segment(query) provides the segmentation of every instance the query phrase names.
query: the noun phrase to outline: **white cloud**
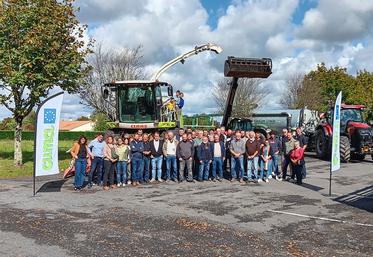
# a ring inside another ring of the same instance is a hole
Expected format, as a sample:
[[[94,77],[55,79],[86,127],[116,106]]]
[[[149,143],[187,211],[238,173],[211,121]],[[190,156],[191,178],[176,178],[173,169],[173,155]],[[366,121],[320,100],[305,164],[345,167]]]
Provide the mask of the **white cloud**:
[[[224,50],[222,54],[202,53],[187,60],[184,65],[178,64],[166,72],[160,79],[174,85],[175,89],[182,89],[185,93],[185,112],[189,113],[212,112],[216,111],[211,92],[213,86],[223,75],[224,62],[227,56],[248,57],[273,57],[273,73],[261,86],[270,88],[271,94],[265,102],[267,107],[277,107],[280,97],[286,86],[285,79],[295,73],[306,73],[315,68],[318,63],[324,62],[328,67],[338,65],[345,67],[353,74],[360,69],[373,70],[371,59],[373,53],[371,21],[373,21],[373,0],[320,0],[313,9],[306,11],[302,24],[298,25],[292,23],[293,14],[301,9],[298,5],[304,1],[292,0],[265,0],[261,1],[249,0],[233,0],[227,9],[218,11],[221,15],[215,28],[211,28],[208,24],[209,13],[203,7],[199,0],[152,0],[109,0],[104,2],[99,0],[86,1],[80,0],[76,3],[81,7],[80,18],[91,25],[89,35],[108,48],[131,47],[143,45],[145,70],[151,76],[161,65],[185,51],[203,43],[211,42],[221,45]],[[66,100],[63,111],[63,118],[73,118],[84,114],[88,109],[79,104],[79,99],[75,96]]]

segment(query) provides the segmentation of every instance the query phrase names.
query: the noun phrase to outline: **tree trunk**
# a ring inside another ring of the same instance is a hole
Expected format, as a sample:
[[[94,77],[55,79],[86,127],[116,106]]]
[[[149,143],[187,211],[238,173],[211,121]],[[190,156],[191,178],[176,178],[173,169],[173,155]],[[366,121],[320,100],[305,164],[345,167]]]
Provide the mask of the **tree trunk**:
[[[22,150],[21,146],[22,134],[22,122],[19,122],[18,120],[17,125],[15,130],[14,145],[14,165],[18,167],[21,167],[23,163],[22,160]]]

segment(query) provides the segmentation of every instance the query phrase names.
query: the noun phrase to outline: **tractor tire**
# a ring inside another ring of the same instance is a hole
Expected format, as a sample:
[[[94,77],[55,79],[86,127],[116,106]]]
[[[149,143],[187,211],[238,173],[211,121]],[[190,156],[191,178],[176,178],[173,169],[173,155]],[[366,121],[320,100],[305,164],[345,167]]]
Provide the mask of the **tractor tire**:
[[[322,129],[320,129],[316,131],[315,136],[315,151],[318,158],[325,159],[329,157],[331,153],[329,146],[329,141],[327,137]]]
[[[351,157],[350,145],[350,141],[348,137],[344,136],[341,136],[340,139],[340,156],[341,162],[342,162],[346,163],[350,161]]]

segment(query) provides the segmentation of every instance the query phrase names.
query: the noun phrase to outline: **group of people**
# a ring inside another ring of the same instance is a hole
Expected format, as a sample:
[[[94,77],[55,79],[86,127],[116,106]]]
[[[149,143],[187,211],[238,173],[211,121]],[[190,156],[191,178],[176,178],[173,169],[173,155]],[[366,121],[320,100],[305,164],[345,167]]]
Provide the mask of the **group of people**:
[[[87,188],[91,188],[94,185],[102,186],[104,190],[131,184],[137,186],[144,183],[163,182],[174,182],[217,181],[221,182],[224,178],[233,181],[237,180],[242,183],[246,181],[261,182],[267,182],[271,179],[282,180],[293,180],[300,184],[305,175],[304,151],[307,146],[307,139],[302,133],[302,129],[297,127],[295,137],[291,131],[284,129],[281,136],[277,136],[275,132],[271,132],[266,135],[252,131],[233,131],[223,127],[213,130],[203,130],[179,129],[175,136],[173,131],[168,131],[161,134],[157,132],[150,134],[145,133],[141,130],[132,136],[125,134],[119,136],[98,134],[96,138],[88,143],[86,136],[81,136],[71,149],[71,154],[75,162],[75,178],[74,182],[75,190],[82,189],[86,176],[88,180]],[[286,177],[289,166],[291,173],[290,178]],[[87,160],[92,161],[90,166],[87,170]]]

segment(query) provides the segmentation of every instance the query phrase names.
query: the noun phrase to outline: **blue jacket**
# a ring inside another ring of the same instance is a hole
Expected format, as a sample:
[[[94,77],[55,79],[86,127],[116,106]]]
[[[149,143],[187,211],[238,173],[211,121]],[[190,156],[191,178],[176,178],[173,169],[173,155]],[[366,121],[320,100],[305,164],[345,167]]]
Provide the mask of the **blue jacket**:
[[[131,159],[142,159],[143,157],[144,146],[143,142],[139,141],[137,143],[134,139],[130,144],[131,154]]]
[[[226,150],[224,144],[224,143],[225,142],[221,141],[218,143],[220,144],[221,152],[222,156],[220,157],[225,158]],[[216,142],[210,144],[212,144],[212,155],[214,158],[215,143]]]
[[[202,142],[198,147],[197,150],[198,159],[201,161],[209,161],[213,159],[213,147],[211,143],[209,142],[206,143],[206,144]]]

